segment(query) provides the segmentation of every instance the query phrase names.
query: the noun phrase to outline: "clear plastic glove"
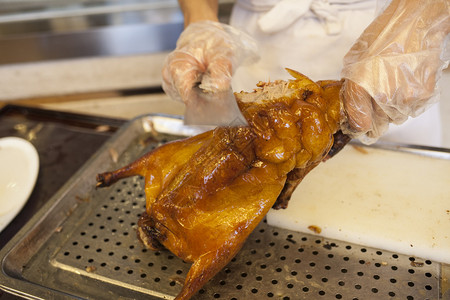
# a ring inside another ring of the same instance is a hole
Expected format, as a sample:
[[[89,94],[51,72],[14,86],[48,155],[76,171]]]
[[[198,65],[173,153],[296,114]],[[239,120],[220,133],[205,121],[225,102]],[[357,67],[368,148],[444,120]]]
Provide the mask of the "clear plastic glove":
[[[388,128],[389,123],[401,124],[410,117],[416,117],[438,100],[438,93],[437,84],[443,69],[447,67],[449,62],[450,18],[450,6],[448,0],[393,0],[383,13],[379,15],[363,33],[344,58],[344,67],[341,74],[345,80],[341,93],[343,105],[343,117],[342,130],[353,137],[359,137],[365,143],[375,142]]]
[[[258,58],[257,51],[257,44],[251,37],[235,28],[228,25],[210,21],[202,21],[190,24],[183,32],[177,42],[176,49],[168,55],[164,64],[162,72],[163,82],[163,89],[172,99],[181,100],[186,103],[198,99],[197,94],[200,89],[194,89],[197,85],[203,92],[212,93],[223,92],[229,90],[231,86],[231,79],[235,69],[241,64],[254,61]]]

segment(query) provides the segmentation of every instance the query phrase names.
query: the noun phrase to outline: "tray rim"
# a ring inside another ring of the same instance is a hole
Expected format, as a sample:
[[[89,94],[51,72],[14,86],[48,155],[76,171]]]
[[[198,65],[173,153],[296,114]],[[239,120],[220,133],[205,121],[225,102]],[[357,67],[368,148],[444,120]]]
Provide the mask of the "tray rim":
[[[95,163],[109,155],[108,151],[111,147],[123,143],[118,152],[120,156],[129,144],[120,140],[131,130],[141,130],[144,125],[150,121],[164,123],[164,121],[172,122],[176,122],[184,132],[168,132],[171,128],[166,128],[164,124],[157,124],[157,132],[170,134],[174,134],[185,137],[215,128],[211,126],[184,126],[182,117],[174,115],[152,113],[135,117],[127,122],[96,151],[84,164],[48,201],[16,234],[0,251],[1,270],[0,275],[0,289],[8,293],[29,299],[38,299],[51,297],[66,298],[72,298],[73,296],[36,283],[30,282],[21,277],[19,272],[12,274],[7,272],[4,267],[9,264],[8,258],[19,247],[28,240],[32,239],[39,241],[38,252],[49,238],[54,234],[54,229],[64,222],[69,216],[52,222],[52,228],[48,233],[36,232],[37,228],[45,221],[50,218],[49,217],[58,206],[64,206],[65,213],[79,206],[75,203],[62,203],[69,192],[78,184],[83,180],[80,175],[86,172],[86,170],[95,166]],[[450,149],[434,147],[389,143],[379,143],[371,145],[365,145],[357,141],[351,141],[352,144],[364,147],[370,147],[393,151],[398,151],[441,159],[450,160]],[[26,259],[27,263],[31,259],[33,255],[29,254]]]

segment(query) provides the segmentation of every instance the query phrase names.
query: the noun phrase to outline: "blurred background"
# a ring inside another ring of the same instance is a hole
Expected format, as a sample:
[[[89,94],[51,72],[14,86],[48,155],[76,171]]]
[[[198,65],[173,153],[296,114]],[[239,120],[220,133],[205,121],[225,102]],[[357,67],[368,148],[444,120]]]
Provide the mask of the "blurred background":
[[[37,105],[47,108],[84,112],[123,118],[130,118],[143,113],[154,112],[182,114],[184,108],[181,103],[168,101],[161,89],[161,68],[165,57],[170,50],[174,49],[179,35],[183,29],[183,17],[176,0],[42,0],[0,0],[0,100],[2,105],[13,100],[16,104]],[[227,22],[234,1],[222,1],[220,3],[220,17],[222,22]]]
[[[146,113],[164,113],[180,115],[184,114],[184,104],[172,101],[161,91],[161,70],[165,57],[174,48],[179,35],[183,29],[183,17],[176,0],[6,0],[0,0],[0,105],[10,102],[50,109],[127,119]],[[450,86],[441,85],[441,118],[445,129],[450,127]],[[228,23],[234,0],[219,0],[219,17],[221,22]],[[443,130],[443,146],[450,149],[450,130]],[[444,72],[445,82],[449,82],[450,72],[447,68]]]

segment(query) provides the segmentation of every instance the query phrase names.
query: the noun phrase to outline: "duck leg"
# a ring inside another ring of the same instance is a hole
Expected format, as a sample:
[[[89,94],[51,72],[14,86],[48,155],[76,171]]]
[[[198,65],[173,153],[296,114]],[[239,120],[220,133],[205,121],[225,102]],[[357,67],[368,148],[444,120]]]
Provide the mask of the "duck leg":
[[[225,246],[215,251],[207,252],[194,261],[187,275],[181,292],[177,296],[174,300],[184,300],[189,299],[203,286],[223,268],[227,265],[230,260],[236,255],[240,248],[235,248]]]

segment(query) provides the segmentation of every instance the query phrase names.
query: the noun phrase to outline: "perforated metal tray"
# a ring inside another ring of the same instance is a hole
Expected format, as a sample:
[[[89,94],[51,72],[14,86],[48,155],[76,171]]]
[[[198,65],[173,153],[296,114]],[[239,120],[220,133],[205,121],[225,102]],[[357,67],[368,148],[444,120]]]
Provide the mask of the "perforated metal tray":
[[[179,291],[190,266],[167,251],[148,251],[139,243],[135,233],[137,220],[145,208],[144,185],[143,179],[138,177],[122,180],[110,188],[95,190],[95,175],[100,172],[116,168],[130,162],[140,155],[168,141],[200,132],[206,128],[184,127],[181,120],[167,116],[152,115],[135,119],[122,129],[96,154],[86,164],[12,240],[0,253],[2,260],[1,289],[31,299],[172,299]],[[269,226],[264,220],[251,235],[241,251],[229,264],[195,295],[194,299],[423,299],[448,299],[447,286],[448,266],[422,258],[411,257],[334,240],[325,239],[320,236],[294,232]]]

